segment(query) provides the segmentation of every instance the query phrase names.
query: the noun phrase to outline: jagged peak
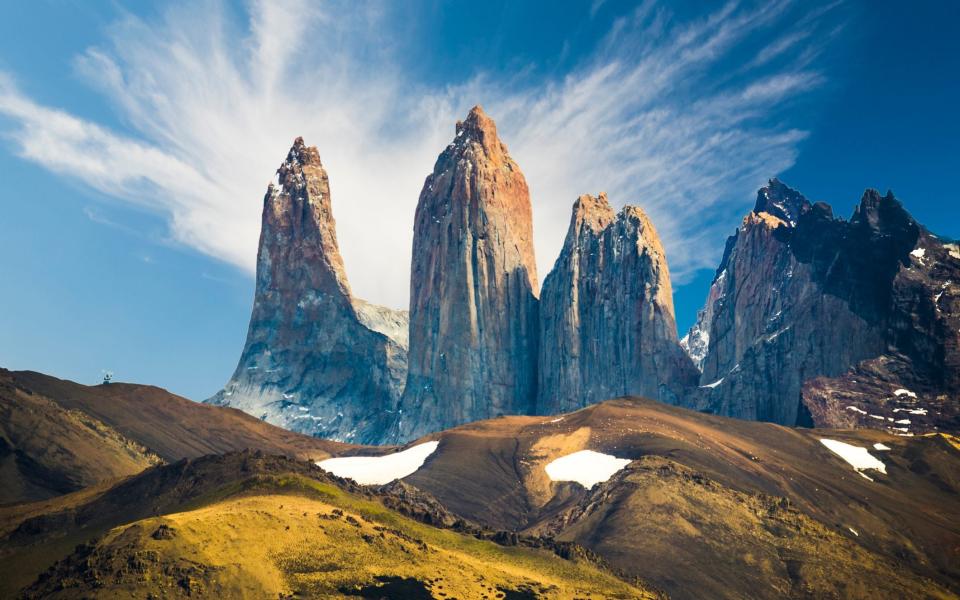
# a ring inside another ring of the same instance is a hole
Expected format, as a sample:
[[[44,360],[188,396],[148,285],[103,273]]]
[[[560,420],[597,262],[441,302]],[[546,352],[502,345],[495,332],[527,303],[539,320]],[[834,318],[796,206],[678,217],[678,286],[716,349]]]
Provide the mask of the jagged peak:
[[[262,216],[261,245],[258,255],[258,279],[261,271],[261,261],[265,260],[263,274],[274,278],[274,270],[270,264],[271,260],[297,264],[306,255],[310,255],[310,264],[303,269],[311,275],[301,281],[285,283],[291,288],[307,287],[340,298],[348,303],[352,295],[339,249],[336,233],[336,223],[333,215],[328,176],[320,161],[317,147],[306,145],[302,137],[297,137],[271,183],[266,194]]]
[[[611,224],[615,217],[614,211],[609,203],[605,192],[601,192],[595,197],[589,194],[582,194],[573,204],[571,223],[571,228],[575,228],[580,222],[595,232],[599,232]]]
[[[484,138],[497,139],[496,123],[484,111],[480,105],[475,105],[469,112],[465,120],[456,122],[456,131],[458,138],[461,134],[468,135],[472,135],[477,139],[483,141]]]
[[[298,136],[289,150],[281,169],[291,169],[296,167],[309,166],[323,167],[322,166],[318,150],[316,146],[307,146],[302,137]]]
[[[306,146],[302,137],[298,136],[289,150],[284,161],[276,171],[274,178],[270,183],[268,187],[267,199],[277,196],[284,192],[290,192],[296,189],[304,189],[306,181],[304,174],[304,169],[321,178],[326,178],[326,173],[321,162],[317,146]]]
[[[493,158],[509,154],[506,145],[500,140],[494,120],[485,113],[480,105],[476,105],[470,111],[465,120],[456,122],[456,135],[451,147],[462,149],[467,149],[475,143],[481,147],[488,158]]]
[[[477,104],[468,114],[465,120],[456,122],[456,136],[439,155],[434,165],[433,171],[426,179],[421,194],[430,194],[439,189],[447,190],[446,184],[441,182],[468,177],[473,169],[486,170],[497,170],[502,169],[510,173],[511,177],[522,177],[519,167],[510,156],[506,145],[499,139],[494,121]],[[521,183],[526,186],[525,180]]]
[[[791,226],[796,226],[800,216],[810,210],[811,204],[801,193],[781,182],[778,178],[774,177],[768,181],[767,185],[758,190],[754,213],[766,213],[778,218]]]
[[[876,189],[868,188],[864,192],[850,220],[851,224],[876,230],[913,229],[920,227],[890,189],[884,196]]]

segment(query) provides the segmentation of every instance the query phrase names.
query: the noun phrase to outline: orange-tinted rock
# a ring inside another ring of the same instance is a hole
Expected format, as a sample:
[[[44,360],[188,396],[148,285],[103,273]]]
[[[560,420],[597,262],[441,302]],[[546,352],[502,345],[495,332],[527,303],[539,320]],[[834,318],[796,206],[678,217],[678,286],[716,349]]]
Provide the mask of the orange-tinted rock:
[[[409,374],[402,402],[397,439],[407,439],[465,422],[505,414],[521,414],[531,412],[536,390],[537,324],[537,281],[532,232],[532,214],[527,182],[497,135],[495,123],[478,107],[473,108],[465,121],[457,123],[455,139],[440,155],[421,192],[415,218],[411,278]]]

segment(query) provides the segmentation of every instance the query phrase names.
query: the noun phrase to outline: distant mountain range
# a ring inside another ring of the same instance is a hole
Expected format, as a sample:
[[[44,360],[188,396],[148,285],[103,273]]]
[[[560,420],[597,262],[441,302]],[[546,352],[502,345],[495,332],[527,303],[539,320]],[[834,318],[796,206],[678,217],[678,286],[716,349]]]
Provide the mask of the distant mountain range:
[[[904,435],[960,430],[960,245],[935,236],[914,220],[893,195],[867,190],[850,220],[835,218],[828,204],[811,202],[775,178],[758,192],[757,203],[728,242],[703,310],[683,341],[678,339],[667,258],[654,226],[639,207],[629,205],[616,214],[604,194],[577,198],[562,252],[539,290],[533,246],[532,212],[527,184],[489,117],[476,106],[462,123],[425,182],[415,214],[409,314],[370,304],[352,296],[338,247],[327,175],[316,151],[298,138],[265,195],[253,314],[245,346],[233,378],[208,402],[235,407],[292,431],[345,442],[374,444],[402,442],[464,423],[509,414],[558,414],[624,395],[638,395],[710,413],[793,426],[877,428]]]

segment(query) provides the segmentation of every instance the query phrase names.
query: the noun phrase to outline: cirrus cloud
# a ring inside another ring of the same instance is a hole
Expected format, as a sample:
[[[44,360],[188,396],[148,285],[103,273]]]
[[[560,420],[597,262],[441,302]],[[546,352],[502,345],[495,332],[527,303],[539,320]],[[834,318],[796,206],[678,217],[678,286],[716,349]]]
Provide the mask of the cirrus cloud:
[[[733,1],[705,17],[683,21],[652,1],[615,20],[588,55],[559,78],[518,75],[504,80],[479,71],[441,87],[414,81],[404,72],[402,31],[390,32],[391,8],[385,5],[263,1],[250,4],[241,22],[219,3],[173,6],[152,22],[128,15],[108,29],[105,42],[75,58],[77,73],[102,92],[126,126],[117,131],[71,114],[67,108],[42,105],[21,92],[9,76],[0,77],[0,109],[19,154],[61,176],[73,178],[112,198],[152,210],[168,221],[172,239],[252,273],[254,267],[262,198],[266,185],[295,136],[317,146],[330,175],[339,240],[354,291],[367,299],[397,307],[407,306],[413,213],[422,182],[453,133],[453,123],[477,102],[484,105],[529,180],[534,206],[535,238],[541,281],[559,252],[573,200],[581,193],[607,191],[615,204],[638,204],[651,215],[666,245],[672,271],[680,281],[697,269],[715,266],[723,240],[759,183],[792,166],[806,131],[788,120],[784,110],[825,80],[814,64],[826,40],[817,17],[793,21],[791,1],[744,6]]]

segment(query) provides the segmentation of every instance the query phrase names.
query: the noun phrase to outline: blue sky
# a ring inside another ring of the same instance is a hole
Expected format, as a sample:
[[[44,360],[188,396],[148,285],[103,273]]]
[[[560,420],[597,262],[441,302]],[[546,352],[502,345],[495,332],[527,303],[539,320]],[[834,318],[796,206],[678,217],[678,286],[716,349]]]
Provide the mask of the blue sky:
[[[122,380],[156,384],[199,400],[212,394],[231,374],[244,340],[253,290],[252,270],[264,188],[296,135],[317,146],[329,171],[340,242],[354,292],[368,300],[403,308],[407,298],[413,210],[422,181],[470,105],[483,104],[529,180],[533,199],[540,280],[546,275],[562,242],[574,198],[606,190],[615,205],[638,204],[650,214],[667,246],[681,332],[689,326],[706,293],[726,235],[734,230],[767,177],[778,176],[813,199],[831,202],[838,214],[849,215],[864,188],[893,189],[915,216],[940,235],[960,238],[960,204],[953,179],[960,167],[958,4],[945,2],[607,2],[225,3],[160,4],[39,0],[0,7],[0,171],[3,175],[0,229],[0,364],[93,383],[109,368]]]

